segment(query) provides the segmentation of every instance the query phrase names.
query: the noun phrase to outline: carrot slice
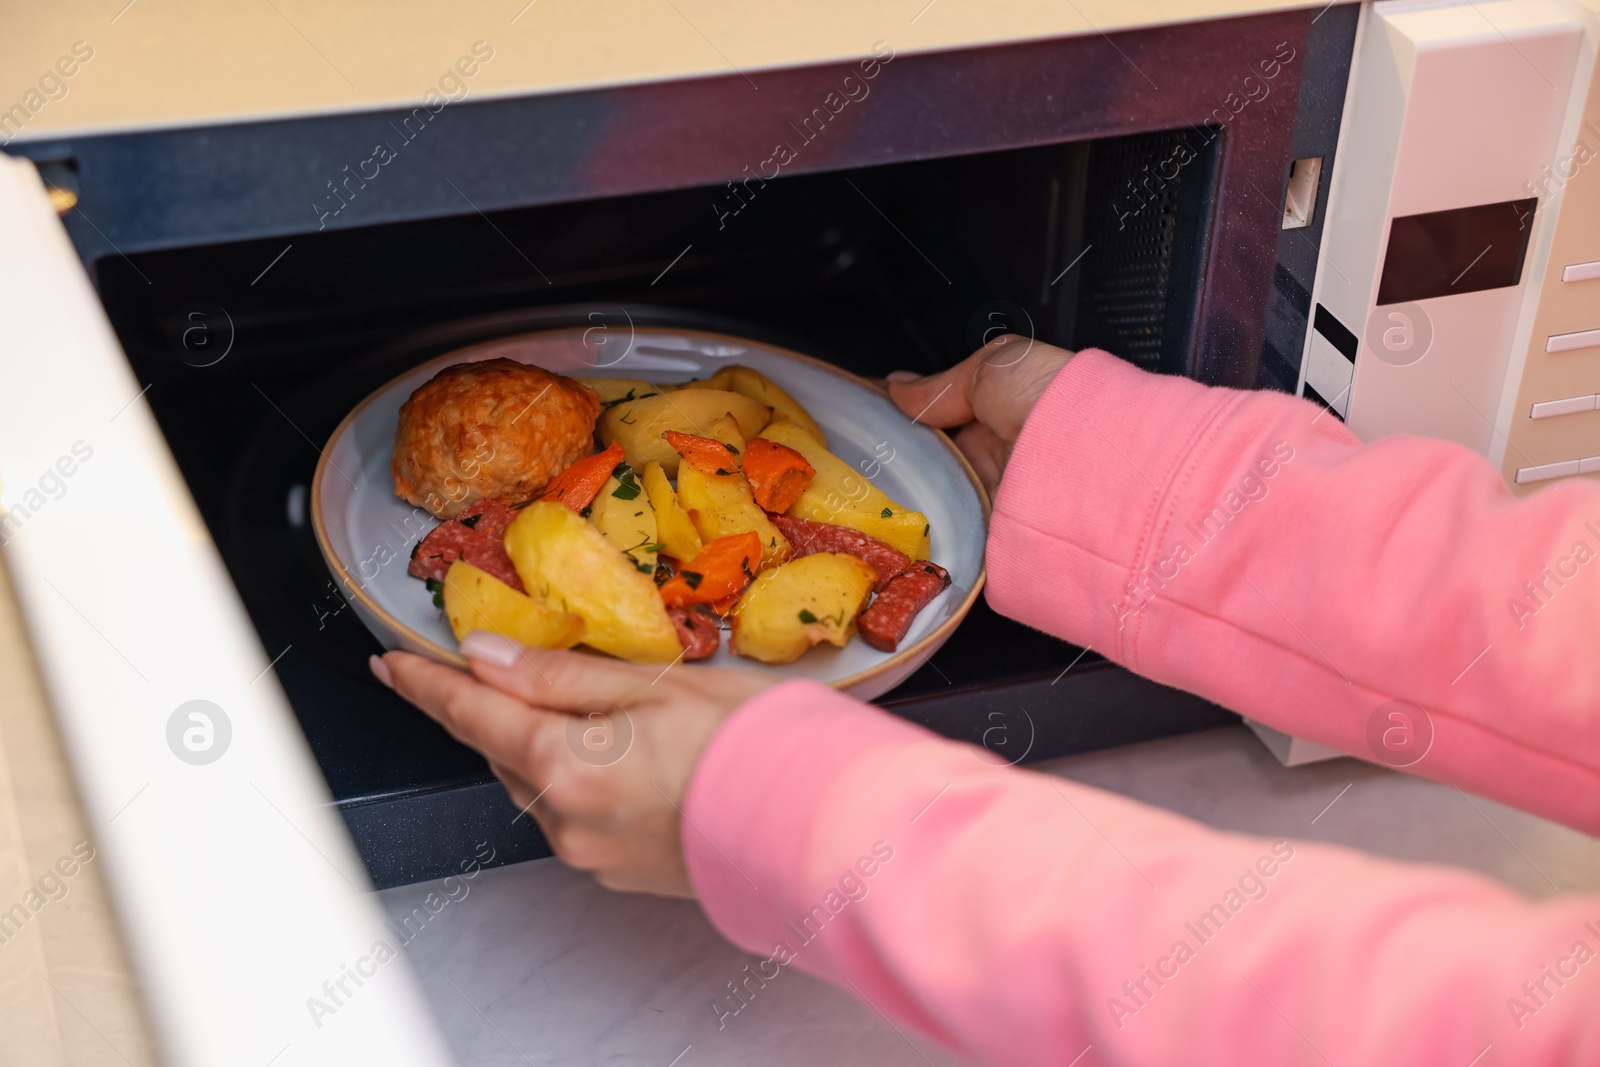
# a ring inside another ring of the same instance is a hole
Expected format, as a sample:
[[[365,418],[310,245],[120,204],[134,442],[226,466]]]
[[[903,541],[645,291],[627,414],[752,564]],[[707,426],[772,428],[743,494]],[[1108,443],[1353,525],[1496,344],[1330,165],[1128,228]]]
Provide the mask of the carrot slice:
[[[761,560],[761,543],[759,535],[754,530],[715,539],[705,545],[701,553],[692,560],[681,565],[675,574],[659,587],[666,606],[680,606],[697,603],[713,603],[740,594],[752,578]]]
[[[739,470],[739,459],[726,444],[715,439],[667,429],[663,435],[671,446],[678,452],[683,459],[705,473],[716,475],[731,475]]]
[[[748,442],[743,461],[743,468],[756,502],[765,512],[785,513],[793,506],[817,472],[800,452],[785,445],[758,437]]]
[[[575,461],[548,483],[539,499],[558,501],[580,514],[591,505],[617,465],[623,462],[624,450],[620,444],[614,443],[603,451]]]

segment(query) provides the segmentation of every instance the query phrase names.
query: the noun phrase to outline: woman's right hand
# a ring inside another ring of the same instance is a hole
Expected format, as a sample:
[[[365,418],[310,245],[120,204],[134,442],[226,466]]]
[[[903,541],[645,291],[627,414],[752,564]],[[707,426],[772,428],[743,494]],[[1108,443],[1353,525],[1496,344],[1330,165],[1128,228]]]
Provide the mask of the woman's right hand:
[[[955,367],[925,378],[906,371],[891,372],[887,380],[890,397],[908,415],[925,424],[941,428],[959,428],[953,437],[991,495],[995,492],[1022,427],[1035,404],[1060,369],[1075,353],[1011,333],[994,339]]]

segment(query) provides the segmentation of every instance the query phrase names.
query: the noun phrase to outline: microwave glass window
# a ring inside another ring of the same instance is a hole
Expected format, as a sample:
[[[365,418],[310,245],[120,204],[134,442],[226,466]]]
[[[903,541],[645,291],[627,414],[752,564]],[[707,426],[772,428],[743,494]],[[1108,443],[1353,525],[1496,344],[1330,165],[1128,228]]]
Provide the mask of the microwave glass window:
[[[1386,305],[1517,285],[1520,280],[1537,199],[1533,198],[1394,218],[1382,270],[1377,304]]]

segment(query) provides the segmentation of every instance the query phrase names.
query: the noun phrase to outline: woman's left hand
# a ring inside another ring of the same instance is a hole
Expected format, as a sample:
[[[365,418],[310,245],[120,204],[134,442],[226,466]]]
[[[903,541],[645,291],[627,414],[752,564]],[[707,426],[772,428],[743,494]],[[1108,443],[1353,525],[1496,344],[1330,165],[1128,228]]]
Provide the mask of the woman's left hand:
[[[484,754],[516,804],[535,817],[558,856],[572,867],[592,872],[606,888],[693,897],[682,850],[681,829],[686,793],[702,752],[727,715],[773,682],[753,671],[635,665],[578,652],[525,648],[497,635],[474,631],[461,644],[473,672],[469,674],[409,653],[391,652],[371,662],[376,676],[440,723],[459,740]]]

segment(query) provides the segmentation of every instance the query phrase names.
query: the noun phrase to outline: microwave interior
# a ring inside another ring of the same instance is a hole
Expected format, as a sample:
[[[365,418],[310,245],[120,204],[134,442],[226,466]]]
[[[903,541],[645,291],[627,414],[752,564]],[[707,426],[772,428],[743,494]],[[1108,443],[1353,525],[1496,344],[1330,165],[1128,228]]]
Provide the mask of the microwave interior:
[[[1149,63],[1171,58],[1161,99],[1169,121],[1118,119],[1139,109],[1105,87],[1115,54],[1091,39],[983,50],[974,62],[1013,78],[1020,60],[1067,82],[1099,111],[1057,112],[1004,111],[1056,136],[1002,129],[975,112],[949,143],[899,151],[862,144],[789,175],[714,183],[632,176],[633,190],[610,192],[607,177],[569,181],[567,191],[480,210],[453,181],[432,209],[318,231],[303,221],[261,228],[272,236],[209,238],[196,220],[268,213],[272,178],[233,176],[268,199],[235,215],[203,215],[218,195],[213,169],[228,166],[219,136],[197,134],[189,201],[173,196],[166,217],[128,193],[122,215],[145,239],[100,217],[91,229],[66,216],[121,342],[376,885],[384,887],[441,876],[466,845],[488,840],[502,863],[550,855],[532,819],[522,818],[483,760],[371,678],[366,660],[381,647],[346,604],[312,534],[308,496],[319,449],[352,406],[403,370],[471,343],[545,328],[631,324],[694,328],[779,344],[873,379],[899,367],[927,373],[952,365],[1001,332],[1071,348],[1100,346],[1146,369],[1236,386],[1294,390],[1321,225],[1279,233],[1282,194],[1299,155],[1332,159],[1355,15],[1338,8],[1319,23],[1303,11],[1119,38]],[[995,615],[981,599],[952,637],[919,671],[877,703],[937,732],[989,748],[999,763],[1043,759],[1238,721],[1199,698],[1136,677],[1097,655]],[[1180,79],[1226,81],[1221,66],[1194,61],[1207,50],[1242,67],[1282,37],[1299,50],[1279,93],[1228,127],[1175,117],[1183,102],[1219,94]],[[108,189],[116,167],[174,180],[160,133],[149,159],[120,146],[31,150],[48,181]],[[960,57],[933,55],[895,59],[897,78],[946,80]],[[499,130],[514,101],[461,105],[460,125]],[[449,177],[451,158],[415,150],[418,176]],[[267,145],[251,167],[295,167]],[[925,107],[927,94],[909,92],[883,109]],[[763,84],[833,75],[778,72]],[[1145,106],[1127,71],[1118,91]],[[685,84],[617,92],[700,92]],[[1153,182],[1150,175],[1180,156],[1184,164]],[[892,135],[927,139],[925,123]]]

